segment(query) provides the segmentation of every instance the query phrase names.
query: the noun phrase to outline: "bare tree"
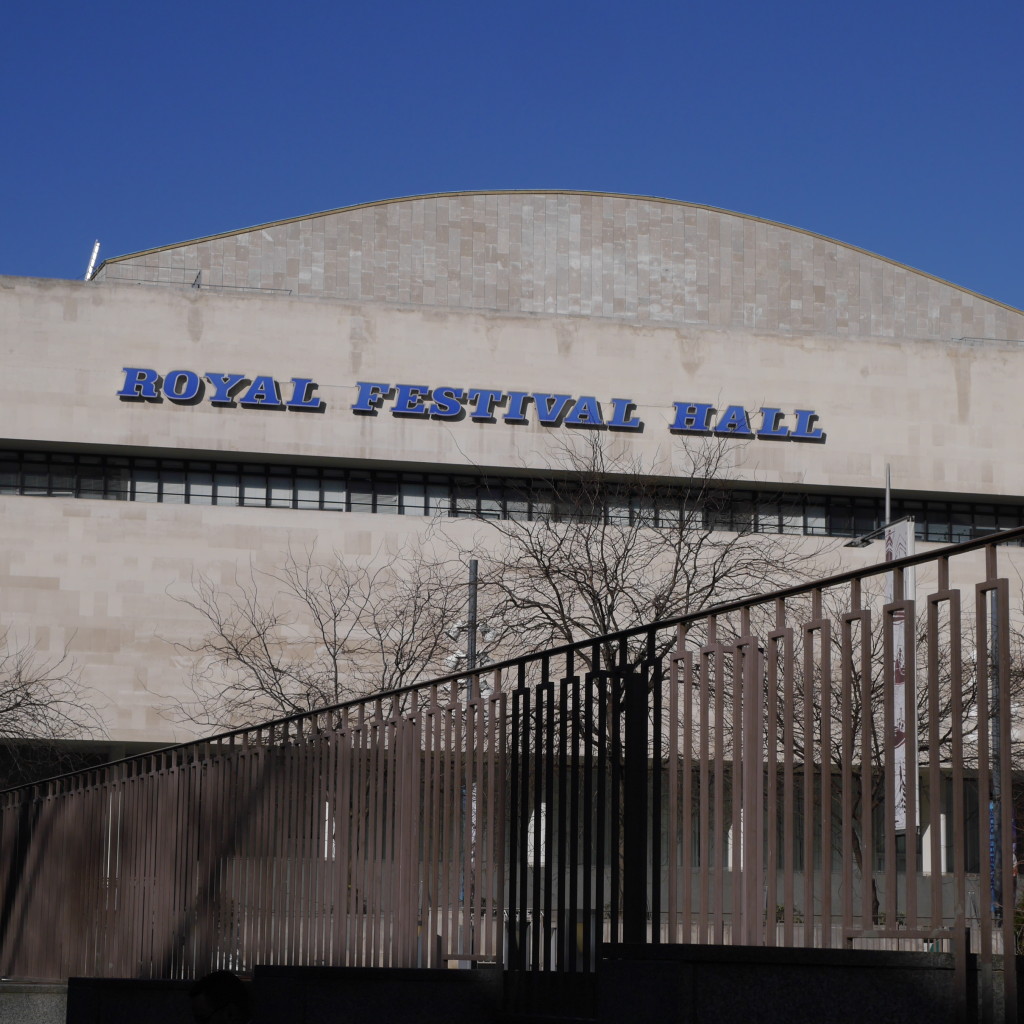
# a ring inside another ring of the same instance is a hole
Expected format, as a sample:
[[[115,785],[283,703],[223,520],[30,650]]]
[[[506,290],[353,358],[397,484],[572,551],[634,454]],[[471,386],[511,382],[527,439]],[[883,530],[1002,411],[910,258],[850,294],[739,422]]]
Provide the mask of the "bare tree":
[[[351,563],[336,552],[321,556],[311,548],[299,554],[289,551],[280,569],[262,570],[252,566],[228,586],[220,586],[207,576],[194,577],[191,595],[178,598],[206,621],[207,631],[196,642],[177,646],[195,658],[186,698],[165,700],[163,711],[178,719],[213,727],[236,727],[329,706],[372,693],[398,688],[446,671],[445,658],[452,644],[445,629],[458,619],[467,594],[456,578],[457,564],[409,550],[377,566]]]
[[[552,476],[523,497],[530,502],[529,514],[511,510],[508,518],[488,520],[489,536],[481,535],[481,580],[489,593],[492,620],[503,622],[519,653],[615,632],[805,579],[813,561],[820,571],[820,550],[802,537],[798,546],[789,537],[757,532],[752,510],[734,503],[727,484],[730,449],[736,442],[723,439],[698,439],[678,442],[684,470],[673,480],[660,479],[644,461],[602,434],[566,439],[553,450]]]
[[[731,441],[717,438],[679,444],[685,471],[676,479],[665,481],[611,436],[576,436],[553,446],[550,478],[505,501],[504,518],[484,519],[472,545],[461,545],[462,564],[443,553],[461,547],[436,519],[418,545],[388,559],[382,551],[368,564],[313,552],[289,553],[279,569],[251,568],[226,587],[207,577],[195,577],[191,594],[182,598],[205,621],[207,629],[197,642],[180,647],[196,659],[188,696],[164,706],[173,716],[209,726],[237,726],[313,709],[431,678],[459,668],[454,649],[466,617],[466,560],[481,560],[479,621],[487,626],[487,651],[492,659],[531,653],[555,644],[596,636],[672,616],[801,577],[816,552],[782,537],[756,532],[750,511],[738,510],[726,487]]]
[[[61,653],[47,656],[41,653],[36,645],[19,643],[9,630],[0,632],[0,787],[18,784],[71,767],[75,758],[61,741],[92,738],[104,731],[93,701],[91,692],[81,681],[80,671],[65,648]]]

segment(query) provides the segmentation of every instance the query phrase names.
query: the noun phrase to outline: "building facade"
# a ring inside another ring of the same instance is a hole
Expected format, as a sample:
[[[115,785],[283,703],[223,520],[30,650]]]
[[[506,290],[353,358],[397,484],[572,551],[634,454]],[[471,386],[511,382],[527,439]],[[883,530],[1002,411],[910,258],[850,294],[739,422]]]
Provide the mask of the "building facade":
[[[228,585],[241,566],[274,567],[290,549],[329,548],[354,559],[380,559],[441,517],[460,536],[471,537],[483,518],[546,515],[545,490],[562,439],[599,432],[611,448],[637,457],[666,485],[684,473],[686,438],[708,436],[725,441],[727,499],[715,528],[792,535],[794,544],[824,544],[830,557],[854,566],[879,559],[879,549],[846,550],[844,541],[881,525],[886,465],[894,478],[893,515],[913,515],[919,543],[946,543],[1024,524],[1019,381],[1024,370],[1024,313],[857,248],[783,225],[681,202],[603,194],[510,192],[430,196],[372,204],[236,231],[105,261],[88,282],[0,278],[0,313],[6,369],[0,382],[0,501],[5,527],[0,556],[0,623],[12,639],[54,656],[67,648],[96,694],[111,745],[158,744],[191,737],[192,730],[161,715],[159,697],[181,692],[191,661],[184,650],[204,626],[182,599],[198,573]]]

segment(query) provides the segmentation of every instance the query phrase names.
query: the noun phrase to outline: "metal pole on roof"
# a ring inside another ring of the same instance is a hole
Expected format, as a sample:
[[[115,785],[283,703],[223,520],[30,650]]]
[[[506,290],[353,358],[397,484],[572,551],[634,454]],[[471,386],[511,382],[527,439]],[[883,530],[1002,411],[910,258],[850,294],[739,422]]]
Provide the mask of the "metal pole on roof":
[[[94,244],[88,266],[84,276],[84,281],[88,282],[92,275],[96,262],[100,248],[100,241],[96,240]]]

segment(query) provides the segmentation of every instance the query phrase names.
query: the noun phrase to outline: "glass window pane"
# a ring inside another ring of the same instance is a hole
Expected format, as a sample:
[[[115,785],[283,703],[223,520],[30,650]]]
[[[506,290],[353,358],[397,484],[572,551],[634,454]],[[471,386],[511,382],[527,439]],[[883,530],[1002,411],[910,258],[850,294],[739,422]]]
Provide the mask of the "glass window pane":
[[[427,485],[427,504],[430,514],[435,515],[446,516],[450,514],[451,492],[447,484],[432,482]]]
[[[637,525],[644,527],[653,527],[655,523],[655,510],[653,501],[648,498],[635,499],[631,503],[633,522]]]
[[[455,487],[455,516],[472,517],[477,516],[478,504],[477,488],[472,485],[460,484]]]
[[[346,511],[346,498],[347,492],[344,477],[340,472],[328,470],[324,472],[324,476],[322,482],[323,506],[324,510]]]
[[[162,501],[166,503],[185,503],[185,473],[181,471],[165,471],[161,473],[162,491]]]
[[[757,531],[765,533],[779,533],[779,508],[777,504],[763,502],[759,502],[757,508]]]
[[[510,485],[506,488],[505,501],[508,518],[518,520],[527,520],[529,513],[529,498],[527,490],[519,485]]]
[[[352,473],[349,483],[350,505],[352,512],[372,512],[373,493],[372,488],[372,481],[367,473]]]
[[[482,496],[480,500],[480,517],[496,519],[501,518],[502,514],[502,506],[500,500],[492,496]]]
[[[924,514],[925,524],[925,538],[930,541],[937,542],[948,542],[950,537],[950,516],[947,507],[931,503]]]
[[[50,494],[64,496],[74,496],[76,477],[73,465],[65,464],[55,464],[52,468],[50,483],[51,487]]]
[[[208,472],[190,472],[188,476],[189,488],[189,502],[193,504],[211,505],[213,501],[213,474]]]
[[[971,516],[963,513],[954,513],[952,517],[952,525],[951,536],[952,542],[957,543],[971,539],[973,535],[973,525]]]
[[[79,470],[78,488],[79,496],[88,498],[102,497],[105,483],[102,469],[95,465],[83,465]],[[27,486],[28,479],[27,465],[26,468],[25,478]],[[26,488],[25,493],[31,493]]]
[[[242,505],[266,506],[267,482],[264,476],[247,473],[242,476]]]
[[[781,511],[781,532],[785,534],[802,534],[804,531],[803,514],[802,506],[798,504],[787,503],[782,504]]]
[[[1019,512],[1013,509],[1000,509],[997,514],[997,520],[1000,529],[1011,529],[1021,525],[1021,518]]]
[[[126,466],[114,464],[106,466],[106,490],[105,497],[109,500],[127,500],[130,486],[129,472]]]
[[[853,523],[853,509],[847,502],[841,499],[832,499],[829,504],[828,511],[828,533],[833,536],[850,536],[854,534]]]
[[[398,514],[399,508],[399,489],[397,480],[378,479],[376,483],[376,511],[381,514]]]
[[[298,477],[295,482],[296,489],[297,507],[303,509],[316,509],[320,507],[320,487],[318,479],[306,477]]]
[[[216,499],[216,504],[232,506],[239,504],[239,479],[237,473],[225,471],[219,469],[215,475]]]
[[[291,477],[272,475],[270,479],[270,503],[272,507],[292,507],[293,501],[293,489]]]
[[[134,495],[134,500],[144,502],[157,502],[159,498],[158,475],[155,468],[143,467],[135,470],[133,483]]]
[[[753,502],[747,500],[733,501],[732,516],[732,529],[737,532],[748,532],[753,529],[754,513]]]
[[[679,501],[671,497],[666,497],[658,501],[657,516],[657,522],[660,527],[678,529],[682,514],[682,509]]]
[[[23,494],[43,495],[47,493],[49,485],[49,474],[46,466],[32,463],[25,463],[23,471]],[[99,474],[99,490],[102,494],[102,478]]]
[[[974,536],[980,536],[994,532],[996,528],[995,516],[991,513],[987,514],[979,514],[974,517]]]
[[[826,535],[826,517],[824,505],[808,505],[806,509],[806,515],[807,533],[813,535]]]
[[[607,521],[611,524],[625,526],[630,524],[631,512],[629,505],[625,503],[619,498],[615,498],[609,501],[607,508]]]
[[[553,500],[553,496],[551,492],[545,488],[541,487],[534,490],[531,495],[531,510],[534,518],[545,518],[552,516]],[[628,522],[628,509],[626,512]]]
[[[401,512],[406,515],[424,515],[426,508],[425,486],[422,481],[414,480],[403,480],[400,485],[401,505]]]
[[[5,459],[4,461],[0,461],[0,493],[17,493],[18,487],[18,461]]]

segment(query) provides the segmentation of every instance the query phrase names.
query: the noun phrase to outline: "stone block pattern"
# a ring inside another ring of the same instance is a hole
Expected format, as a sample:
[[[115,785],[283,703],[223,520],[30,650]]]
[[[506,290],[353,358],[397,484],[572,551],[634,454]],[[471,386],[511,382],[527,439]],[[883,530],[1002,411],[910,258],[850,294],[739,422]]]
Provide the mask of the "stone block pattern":
[[[130,281],[229,289],[280,290],[294,295],[453,309],[594,316],[644,322],[853,337],[1024,339],[1024,313],[855,248],[779,224],[682,202],[598,194],[512,192],[444,195],[390,201],[343,209],[212,237],[105,262],[95,280]]]

